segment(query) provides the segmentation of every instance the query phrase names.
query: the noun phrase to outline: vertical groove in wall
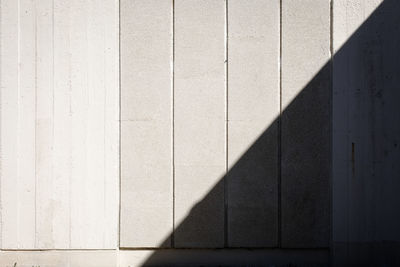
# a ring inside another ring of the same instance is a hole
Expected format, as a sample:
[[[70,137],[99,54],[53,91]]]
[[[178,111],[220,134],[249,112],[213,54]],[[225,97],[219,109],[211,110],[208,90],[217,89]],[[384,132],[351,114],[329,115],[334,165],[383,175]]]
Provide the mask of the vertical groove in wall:
[[[54,80],[55,74],[55,46],[54,33],[55,23],[54,25],[55,19],[55,14],[54,1],[56,0],[52,0],[52,45],[52,76],[52,117],[51,115],[52,121],[52,136],[51,147],[53,154],[52,152],[51,163],[51,174],[52,180],[51,178],[52,183],[51,187],[53,190],[54,186],[54,149],[55,141],[54,143],[55,137],[55,122],[54,124],[55,118],[55,89],[54,91],[55,85],[55,78]],[[52,222],[52,227],[51,232],[53,232],[53,224]]]
[[[69,87],[68,94],[69,100],[68,98],[69,110],[69,117],[68,122],[70,126],[72,126],[72,95],[73,97],[72,88],[72,64],[71,33],[72,28],[71,13],[71,6],[72,5],[68,4],[68,50],[69,53],[68,58],[68,85]],[[69,248],[72,248],[72,219],[71,214],[72,214],[71,210],[72,202],[72,172],[73,164],[72,155],[72,127],[69,128],[69,135],[70,141],[68,154],[69,158],[68,167],[69,165],[68,174],[68,180],[69,178],[68,187],[68,213],[69,225],[68,230],[69,244],[68,242]],[[85,25],[86,47],[85,56],[87,56],[89,49],[88,50],[89,44],[88,37],[87,21]],[[89,62],[87,62],[85,71],[88,76],[89,68]],[[87,182],[85,182],[85,194],[87,191]],[[88,179],[87,171],[86,173],[85,178]],[[87,136],[87,127],[85,133]],[[85,143],[86,148],[89,146]],[[89,86],[87,86],[88,90],[89,92]],[[87,8],[86,4],[84,8]]]
[[[107,198],[106,188],[107,184],[106,183],[106,171],[107,167],[106,160],[106,139],[107,133],[106,129],[107,99],[106,80],[104,80],[103,83],[103,89],[104,93],[103,102],[103,109],[104,107],[103,114],[103,152],[102,150],[103,156],[103,167],[104,165],[103,174],[103,216],[102,218],[103,228],[106,229],[106,205],[107,201],[106,196]],[[106,29],[105,31],[105,26],[106,22],[101,21],[103,22],[102,32],[103,42],[103,51],[105,51],[106,51],[105,39]],[[103,76],[105,76],[106,72],[106,59],[105,52],[104,52],[103,65]],[[106,233],[105,230],[102,234],[102,245],[105,246],[106,237]],[[105,11],[105,6],[102,6],[102,12],[104,15]]]
[[[117,0],[118,2],[118,9],[117,7],[118,12],[117,16],[118,20],[118,24],[117,28],[118,32],[117,34],[118,38],[118,83],[119,91],[118,116],[118,122],[119,120],[118,127],[119,125],[118,142],[118,158],[119,158],[118,162],[119,168],[118,167],[119,194],[118,213],[119,211],[118,220],[117,231],[118,235],[117,240],[118,244],[117,244],[119,249],[121,246],[120,242],[121,238],[121,1],[123,0]]]
[[[20,40],[21,36],[20,23],[20,0],[17,0],[17,13],[18,11],[17,18],[17,25],[18,23],[17,30],[17,112],[18,110],[17,119],[17,132],[16,139],[17,139],[16,143],[17,159],[16,158],[17,164],[16,162],[17,168],[17,179],[16,183],[17,183],[16,187],[17,189],[19,188],[20,172],[20,136],[20,66],[21,62],[20,53]],[[17,208],[17,220],[16,224],[17,224],[16,230],[17,242],[17,246],[18,248],[20,243],[19,240],[19,229],[20,219],[19,196],[19,190],[17,190],[16,196],[17,202],[15,204]]]
[[[279,107],[278,130],[278,230],[278,238],[277,247],[281,247],[282,228],[281,224],[282,222],[281,213],[282,215],[281,208],[281,172],[282,154],[281,147],[282,139],[281,141],[282,133],[282,95],[282,0],[280,0],[279,30],[279,87]]]
[[[117,236],[115,240],[114,240],[117,252],[116,260],[119,262],[120,235],[120,221],[121,198],[121,192],[120,187],[121,179],[120,170],[121,160],[120,153],[121,141],[120,135],[121,137],[121,122],[120,118],[121,108],[120,101],[121,93],[120,70],[120,11],[120,0],[114,0],[115,6],[114,12],[115,18],[114,23],[115,21],[116,25],[114,25],[116,32],[116,37],[114,40],[116,46],[117,52],[116,62],[115,62],[117,70],[117,76],[113,76],[116,80],[118,89],[117,87],[118,94],[117,98],[118,102],[118,134],[117,132],[118,138],[118,142],[117,140],[118,148],[117,156],[118,160],[118,190],[116,198],[118,207],[117,209],[118,215],[116,222],[116,234]]]
[[[349,89],[345,91],[346,97],[345,104],[346,112],[345,110],[346,122],[346,152],[351,142],[349,141],[353,141],[350,135],[350,121],[349,117],[350,113],[350,101],[347,97],[348,92],[352,92]],[[347,206],[346,209],[346,242],[345,247],[346,251],[345,254],[346,258],[349,258],[350,254],[349,244],[350,238],[349,227],[350,229],[350,210],[351,208]],[[351,155],[346,155],[346,191],[347,189],[346,196],[346,203],[350,203],[350,181],[349,177],[350,165],[350,158],[347,158]],[[349,15],[348,4],[345,4],[346,14],[345,20],[346,26],[346,35],[350,34],[349,33],[348,24]],[[345,66],[347,71],[350,71],[350,60],[348,59]],[[346,82],[349,83],[351,81]]]
[[[229,124],[228,115],[228,33],[228,0],[225,0],[225,63],[224,61],[225,67],[225,124],[225,157],[226,155],[225,162],[226,168],[224,178],[224,247],[229,247],[228,240],[228,210],[228,174],[229,170],[228,159],[228,122]]]
[[[51,29],[52,33],[51,32],[52,38],[51,36],[52,44],[51,43],[52,51],[52,63],[51,68],[52,74],[51,72],[52,78],[51,77],[52,95],[52,108],[51,112],[52,112],[51,116],[52,120],[51,128],[52,132],[51,149],[52,153],[51,160],[51,179],[52,183],[50,188],[54,189],[54,154],[55,126],[54,120],[55,112],[55,90],[54,92],[55,84],[55,53],[54,46],[55,48],[54,42],[55,44],[54,37],[54,27],[55,15],[54,1],[56,0],[52,0],[52,5],[51,9],[52,13],[51,15],[52,27]],[[53,232],[53,222],[51,225],[51,232]]]
[[[330,122],[331,128],[329,132],[331,133],[330,140],[330,146],[329,148],[331,157],[330,162],[330,175],[329,179],[330,195],[330,213],[329,211],[330,217],[330,239],[329,241],[330,247],[333,248],[333,167],[333,152],[333,114],[333,60],[334,56],[333,43],[333,4],[334,0],[330,0],[330,80],[331,78],[330,85],[330,100],[331,98],[330,105]],[[333,253],[332,248],[329,252]]]
[[[35,1],[34,6],[34,21],[35,19],[34,25],[35,37],[34,35],[35,41],[34,47],[35,53],[34,61],[35,69],[34,77],[35,85],[34,83],[35,93],[35,117],[34,121],[35,119],[34,148],[34,172],[35,172],[34,176],[35,180],[34,185],[34,202],[35,200],[34,207],[35,211],[34,216],[34,246],[37,247],[37,155],[36,157],[37,153],[36,154],[37,148],[37,121],[38,123],[37,116],[37,66],[38,62],[37,49],[38,45],[37,44],[38,40],[37,39],[37,17],[38,19],[37,12],[37,1]]]
[[[3,245],[2,238],[3,240],[3,234],[2,236],[3,230],[3,223],[2,225],[3,219],[2,221],[3,215],[2,196],[0,196],[0,250],[2,249]],[[3,129],[1,121],[2,115],[2,92],[1,88],[3,87],[2,84],[2,66],[0,66],[0,132]],[[2,1],[0,0],[0,62],[2,62],[2,10]],[[3,161],[2,157],[3,153],[3,150],[1,142],[1,132],[0,133],[0,194],[2,191],[2,171]]]
[[[175,156],[175,150],[174,121],[175,117],[174,110],[174,94],[175,92],[174,87],[175,75],[174,71],[175,57],[175,2],[176,1],[172,0],[172,54],[171,75],[172,73],[171,82],[171,89],[172,93],[171,110],[172,117],[171,120],[172,125],[171,130],[172,131],[171,136],[172,141],[171,144],[172,160],[171,158],[172,168],[172,202],[173,200],[172,207],[172,229],[173,229],[171,237],[171,247],[175,248]]]

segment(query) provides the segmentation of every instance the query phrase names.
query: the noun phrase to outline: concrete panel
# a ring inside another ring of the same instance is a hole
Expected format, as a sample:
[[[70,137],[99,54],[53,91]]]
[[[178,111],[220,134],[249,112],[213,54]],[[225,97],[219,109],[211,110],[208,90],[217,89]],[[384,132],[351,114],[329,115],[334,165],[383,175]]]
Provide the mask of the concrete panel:
[[[20,246],[18,235],[19,231],[18,227],[19,199],[18,191],[19,175],[18,171],[19,167],[18,159],[19,155],[19,121],[18,117],[19,111],[19,87],[18,36],[14,34],[19,31],[19,24],[18,1],[1,1],[1,81],[1,145],[1,191],[2,217],[1,228],[2,247],[14,247],[16,248]]]
[[[282,2],[282,126],[281,147],[282,151],[281,174],[281,231],[283,247],[325,247],[329,246],[330,222],[330,136],[331,126],[330,118],[331,88],[330,65],[326,64],[330,57],[330,0],[318,0],[298,1],[290,0]]]
[[[360,33],[359,29],[365,32],[364,34],[369,30],[364,23],[370,23],[366,21],[381,1],[357,1],[352,4],[339,0],[333,4],[334,28],[333,35],[334,39],[333,46],[334,52],[333,65],[334,63],[333,76],[333,145],[332,149],[333,157],[333,165],[332,169],[333,175],[333,216],[334,222],[333,235],[336,242],[346,242],[349,235],[348,223],[349,217],[349,206],[353,205],[349,202],[349,181],[353,183],[352,175],[353,171],[351,158],[355,151],[355,144],[353,152],[354,134],[351,139],[348,131],[354,131],[353,127],[349,125],[350,121],[357,122],[353,117],[355,112],[358,112],[359,107],[351,107],[356,100],[361,97],[352,93],[350,88],[364,83],[363,68],[359,64],[358,60],[354,58],[356,54],[358,40],[362,42],[363,38],[357,37]],[[359,149],[359,145],[357,141],[357,152]],[[353,212],[360,212],[358,209]],[[373,7],[372,2],[376,2]],[[364,224],[358,224],[359,227]],[[357,159],[359,158],[358,152]]]
[[[187,0],[175,0],[174,37],[175,50],[174,79],[174,110],[175,118],[174,122],[175,188],[175,247],[222,247],[224,243],[224,187],[220,181],[226,171],[225,136],[225,104],[226,100],[225,89],[225,40],[224,36],[225,22],[225,2],[212,0],[203,1]]]
[[[118,129],[117,22],[117,4],[111,0],[97,4],[93,1],[19,1],[3,0],[1,4],[1,94],[2,98],[1,141],[1,166],[2,248],[8,249],[115,248],[117,239],[118,189]]]
[[[71,211],[71,246],[81,248],[113,248],[117,245],[118,207],[118,188],[119,184],[118,173],[118,124],[117,120],[119,111],[118,99],[119,95],[117,66],[118,50],[118,3],[110,0],[99,3],[94,0],[84,2],[76,1],[71,4],[70,44],[71,54],[71,80],[72,92],[71,97],[73,137],[72,152]],[[84,153],[84,165],[79,159]],[[86,41],[86,49],[81,52],[82,46]],[[84,144],[85,151],[80,148]],[[81,126],[86,132],[80,131]]]
[[[399,140],[400,126],[400,110],[399,106],[400,94],[398,87],[400,80],[399,75],[400,69],[399,65],[400,55],[398,48],[400,41],[399,19],[400,5],[398,1],[359,1],[352,3],[345,1],[334,1],[334,41],[333,46],[335,53],[333,61],[333,127],[333,233],[335,266],[339,266],[344,264],[361,265],[381,265],[394,266],[399,265],[400,217],[400,198],[399,194],[400,160]]]
[[[29,248],[35,246],[35,161],[35,118],[36,114],[35,91],[35,46],[31,44],[35,43],[35,30],[36,10],[33,2],[28,0],[20,0],[19,5],[19,30],[18,43],[19,46],[18,61],[19,66],[18,75],[18,138],[18,177],[17,183],[18,189],[18,199],[17,206],[19,211],[18,218],[18,238],[19,248]]]
[[[105,1],[100,5],[90,1],[71,1],[67,2],[55,2],[54,13],[54,81],[54,166],[53,195],[55,208],[53,221],[55,237],[54,238],[55,248],[115,248],[117,239],[118,183],[118,125],[116,120],[118,115],[118,82],[116,73],[117,41],[116,27],[117,23],[116,17],[118,8],[112,1]],[[110,60],[110,51],[114,60]],[[65,224],[66,219],[70,224]]]
[[[172,127],[172,1],[168,0],[137,1],[123,0],[121,4],[121,143],[121,217],[120,247],[171,247],[169,236],[173,230]]]
[[[120,192],[119,188],[120,182],[120,128],[120,71],[119,67],[120,61],[119,45],[120,39],[119,30],[120,24],[119,20],[120,16],[119,4],[115,1],[103,1],[103,16],[105,19],[102,24],[104,31],[104,57],[99,56],[100,60],[104,60],[104,83],[105,89],[104,140],[105,150],[104,154],[105,160],[104,165],[104,177],[106,177],[104,185],[105,189],[104,202],[104,230],[104,247],[110,248],[114,248],[118,246],[120,199]]]
[[[277,246],[278,240],[278,128],[277,121],[280,111],[279,69],[280,29],[280,10],[279,1],[266,1],[258,0],[246,1],[237,0],[228,2],[228,156],[229,170],[227,175],[228,227],[228,245],[232,247],[270,247]]]

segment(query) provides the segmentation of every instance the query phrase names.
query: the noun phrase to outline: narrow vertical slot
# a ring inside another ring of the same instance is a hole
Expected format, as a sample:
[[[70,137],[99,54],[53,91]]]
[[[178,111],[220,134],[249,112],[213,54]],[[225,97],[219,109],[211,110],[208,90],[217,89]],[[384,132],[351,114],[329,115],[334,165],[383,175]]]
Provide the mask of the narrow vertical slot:
[[[282,164],[282,108],[282,0],[280,0],[280,4],[279,6],[280,10],[279,21],[279,51],[279,107],[278,130],[278,185],[278,240],[278,247],[281,247],[282,231],[282,225],[281,227],[282,222],[281,199],[281,186],[282,170],[281,172]]]
[[[171,74],[172,74],[171,81],[171,95],[172,99],[171,104],[171,112],[172,116],[171,121],[171,131],[172,131],[171,135],[172,157],[171,155],[172,161],[171,159],[172,167],[172,192],[173,196],[172,211],[172,229],[173,229],[171,237],[171,247],[174,248],[175,246],[175,156],[175,142],[174,121],[175,117],[174,110],[174,82],[175,76],[174,72],[175,56],[175,2],[176,1],[172,0],[172,21],[171,25],[172,29],[172,51]]]

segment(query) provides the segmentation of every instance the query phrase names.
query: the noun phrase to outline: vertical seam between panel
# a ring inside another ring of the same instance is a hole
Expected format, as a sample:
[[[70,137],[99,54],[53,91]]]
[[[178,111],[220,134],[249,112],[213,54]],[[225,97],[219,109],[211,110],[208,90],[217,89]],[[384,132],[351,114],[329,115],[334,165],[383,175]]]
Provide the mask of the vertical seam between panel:
[[[2,61],[2,19],[1,21],[2,13],[2,1],[0,0],[0,194],[2,194],[2,180],[3,174],[2,176],[3,170],[3,155],[2,142],[2,137],[1,132],[2,134],[3,125],[1,121],[2,119],[2,87],[3,89],[2,82],[2,70],[3,68],[1,63]],[[3,228],[3,213],[2,196],[0,196],[0,250],[2,250],[3,246],[2,236]]]
[[[333,248],[332,243],[333,245],[333,213],[332,215],[333,207],[333,167],[332,169],[333,163],[333,148],[332,150],[333,144],[333,58],[334,54],[333,47],[333,0],[330,0],[329,3],[330,12],[329,17],[330,18],[329,23],[330,23],[329,36],[330,48],[329,46],[330,56],[329,60],[330,70],[330,88],[329,96],[330,100],[329,103],[330,104],[329,109],[329,120],[330,118],[329,136],[330,140],[329,145],[329,187],[329,199],[330,203],[329,208],[329,221],[330,225],[329,230],[329,247]],[[331,248],[330,253],[331,259],[333,259],[332,254],[333,256],[333,251]]]
[[[51,189],[53,189],[54,183],[54,154],[55,154],[54,150],[55,142],[54,143],[55,137],[55,118],[54,120],[55,112],[55,78],[54,80],[55,72],[55,53],[54,46],[55,48],[54,42],[55,44],[54,37],[54,31],[55,15],[54,0],[52,0],[52,19],[51,17],[52,23],[52,45],[51,43],[52,49],[52,101],[52,130],[51,151],[52,151],[51,158],[51,179],[52,183],[51,185]],[[53,229],[54,225],[52,220],[51,227],[51,232],[53,235]],[[52,237],[52,244],[53,248],[55,246],[53,236]],[[54,197],[54,190],[52,190],[52,197]]]
[[[278,232],[277,245],[280,249],[282,246],[282,203],[281,199],[282,169],[282,0],[280,0],[279,7],[279,107],[278,130],[278,186],[278,224],[277,228]]]
[[[171,247],[175,247],[175,128],[174,130],[175,124],[175,68],[175,11],[175,2],[176,1],[172,0],[172,19],[171,23],[172,31],[172,54],[171,75],[172,73],[171,82],[171,148],[172,156],[171,154],[172,174],[172,233],[170,242]]]
[[[116,64],[117,72],[115,77],[117,84],[117,89],[118,97],[117,95],[118,103],[117,111],[118,113],[118,125],[117,127],[118,131],[117,135],[118,141],[117,140],[118,145],[117,160],[118,172],[117,177],[118,175],[118,190],[117,195],[115,199],[117,201],[118,209],[118,215],[116,225],[116,231],[117,237],[113,242],[116,246],[116,266],[119,266],[120,260],[120,248],[121,210],[121,70],[121,62],[120,58],[121,54],[120,43],[120,34],[121,30],[120,21],[120,6],[121,0],[114,0],[114,6],[115,10],[114,13],[116,25],[114,25],[116,32],[116,37],[114,41],[117,42],[114,47],[117,54],[116,60],[117,60]]]
[[[346,152],[350,152],[351,151],[347,151],[349,144],[350,146],[350,141],[353,141],[352,134],[350,134],[350,101],[348,96],[351,90],[345,90],[345,96],[346,102],[345,104],[346,110],[345,114],[346,118]],[[349,255],[350,251],[349,246],[350,232],[349,234],[350,222],[350,214],[351,208],[346,204],[346,221],[345,225],[346,229],[346,242],[345,247],[346,251],[345,260],[349,259]],[[350,203],[350,186],[351,186],[349,177],[350,163],[350,158],[348,158],[350,155],[346,153],[347,157],[346,156],[346,177],[345,175],[346,183],[346,203]],[[346,29],[345,34],[348,35],[349,33],[348,16],[349,18],[348,12],[349,12],[348,8],[348,4],[346,2],[345,6],[346,12],[345,17]],[[348,72],[350,68],[349,58],[346,58],[346,62],[345,67]],[[348,83],[350,83],[348,75],[346,77],[346,88]]]
[[[17,141],[16,140],[17,164],[17,182],[16,180],[17,186],[16,194],[17,202],[16,204],[17,208],[17,242],[16,247],[19,248],[19,236],[20,218],[19,195],[19,189],[18,191],[20,180],[20,138],[20,96],[21,92],[20,91],[20,62],[21,64],[20,45],[21,34],[20,25],[20,0],[18,0],[17,5],[17,33],[17,114],[17,133],[16,137]]]
[[[73,25],[71,10],[72,10],[71,5],[74,7],[72,4],[68,4],[68,66],[68,103],[69,107],[68,112],[68,123],[70,128],[68,133],[69,135],[68,160],[68,216],[69,224],[68,231],[69,243],[68,245],[70,250],[72,247],[72,211],[72,193],[73,175],[72,171],[73,167],[73,157],[72,152],[73,142],[72,138],[73,134],[72,123],[72,100],[73,96],[72,79],[72,62],[71,33]],[[85,21],[86,39],[86,54],[88,50],[87,23],[87,21]],[[87,66],[86,70],[88,73],[88,67],[89,61],[86,66]],[[84,246],[88,244],[83,245],[81,242],[78,246]],[[87,181],[84,188],[87,189]],[[88,90],[90,93],[89,85]],[[84,7],[87,8],[87,5]],[[85,193],[87,192],[85,189]]]
[[[37,148],[37,137],[36,139],[37,133],[37,63],[38,59],[37,50],[38,46],[37,33],[37,17],[38,19],[37,12],[37,1],[35,1],[34,4],[35,11],[34,14],[34,19],[35,21],[34,26],[35,42],[34,46],[35,54],[34,65],[35,63],[35,85],[34,83],[35,89],[35,109],[34,130],[35,128],[34,137],[34,174],[35,178],[34,191],[34,213],[35,211],[34,218],[34,245],[35,249],[37,246],[37,242],[36,238],[37,234],[37,155],[36,157],[37,153],[36,154]]]
[[[106,47],[106,21],[102,21],[103,25],[102,29],[103,45],[103,90],[104,94],[103,99],[103,168],[103,214],[102,218],[103,224],[102,245],[104,249],[106,246],[106,238],[108,229],[107,227],[106,218],[107,206],[106,208],[107,198],[107,194],[106,190],[107,182],[107,175],[106,175],[108,164],[107,165],[106,155],[107,151],[106,151],[107,119],[107,89],[106,82],[107,84],[106,73],[107,56],[106,52],[107,48]],[[104,16],[106,5],[104,3],[101,10]]]
[[[121,0],[117,0],[117,27],[116,27],[118,31],[117,35],[118,45],[118,83],[118,89],[119,93],[118,98],[118,126],[119,130],[118,137],[118,164],[119,166],[118,171],[119,193],[118,199],[119,199],[118,207],[119,213],[118,217],[117,230],[118,236],[117,240],[119,249],[121,246],[121,205],[122,189],[121,184],[122,186],[121,168],[122,164],[121,155],[121,117],[121,98],[122,94],[121,83]]]
[[[228,151],[228,126],[229,122],[228,113],[228,38],[229,40],[228,33],[229,35],[228,28],[228,0],[225,0],[225,23],[224,28],[225,36],[225,58],[224,62],[225,68],[225,163],[224,188],[224,247],[229,247],[229,241],[228,234],[229,236],[228,211],[228,205],[229,201],[228,190],[228,177],[229,167],[228,162],[229,164]]]

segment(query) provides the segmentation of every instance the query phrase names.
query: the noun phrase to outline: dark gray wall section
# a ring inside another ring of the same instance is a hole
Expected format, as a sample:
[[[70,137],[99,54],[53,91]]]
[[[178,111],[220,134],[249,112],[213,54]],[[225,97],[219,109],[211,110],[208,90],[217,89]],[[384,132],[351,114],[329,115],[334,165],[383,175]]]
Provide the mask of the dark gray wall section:
[[[228,243],[229,247],[276,247],[278,244],[278,201],[277,168],[278,164],[277,157],[277,128],[277,123],[273,123],[262,135],[244,154],[227,173],[229,193],[228,214]]]
[[[340,267],[343,263],[400,266],[400,136],[400,1],[390,0],[383,2],[335,54],[333,62],[333,106],[334,114],[333,121],[334,129],[333,142],[334,146],[333,163],[333,208],[335,263]]]

